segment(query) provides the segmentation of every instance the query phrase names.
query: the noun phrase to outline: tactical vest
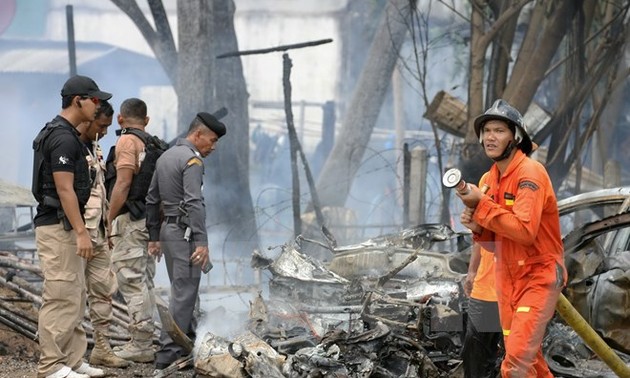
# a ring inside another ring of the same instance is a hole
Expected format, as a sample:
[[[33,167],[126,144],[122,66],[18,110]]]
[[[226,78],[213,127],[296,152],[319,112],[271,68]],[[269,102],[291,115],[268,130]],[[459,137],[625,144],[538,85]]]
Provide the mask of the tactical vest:
[[[75,132],[62,124],[58,119],[54,119],[44,127],[33,141],[34,159],[33,163],[32,192],[36,200],[42,205],[57,208],[61,208],[59,197],[56,190],[53,177],[50,153],[48,144],[49,136],[54,132],[63,132],[71,134],[76,140],[79,145],[84,146]],[[89,168],[85,159],[78,159],[75,163],[73,187],[76,194],[81,212],[83,213],[85,205],[90,197],[91,185],[91,180]]]
[[[105,163],[101,148],[95,140],[92,144],[92,149],[87,151],[86,160],[90,168],[90,172],[93,173],[95,178],[92,183],[91,195],[85,207],[85,222],[87,230],[95,230],[105,224],[107,215],[108,205],[106,198],[106,192],[104,183],[105,179]]]
[[[130,134],[139,138],[145,146],[143,154],[139,162],[140,167],[138,173],[134,175],[125,204],[120,214],[130,212],[132,220],[138,220],[146,217],[146,197],[157,161],[161,154],[168,149],[168,144],[157,137],[136,128],[126,128],[121,130],[121,134]],[[111,201],[111,195],[116,179],[115,154],[115,146],[112,146],[108,154],[106,165],[105,185],[107,190],[107,199]]]

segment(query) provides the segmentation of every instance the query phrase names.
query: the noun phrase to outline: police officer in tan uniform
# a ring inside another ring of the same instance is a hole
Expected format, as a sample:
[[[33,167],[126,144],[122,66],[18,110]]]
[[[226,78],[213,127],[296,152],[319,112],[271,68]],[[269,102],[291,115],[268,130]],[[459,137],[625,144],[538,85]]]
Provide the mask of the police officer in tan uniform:
[[[203,159],[215,149],[217,140],[226,133],[226,126],[209,113],[202,112],[197,114],[191,123],[186,138],[178,140],[175,146],[166,151],[158,160],[147,197],[147,225],[150,237],[149,254],[158,258],[164,254],[171,287],[169,310],[179,328],[185,333],[194,338],[193,313],[197,297],[202,269],[209,270],[210,260],[205,219],[206,213],[202,190],[204,167]],[[172,340],[163,329],[160,339],[160,349],[156,355],[156,369],[163,369],[185,354],[184,350]],[[160,220],[160,204],[163,211],[163,221]]]

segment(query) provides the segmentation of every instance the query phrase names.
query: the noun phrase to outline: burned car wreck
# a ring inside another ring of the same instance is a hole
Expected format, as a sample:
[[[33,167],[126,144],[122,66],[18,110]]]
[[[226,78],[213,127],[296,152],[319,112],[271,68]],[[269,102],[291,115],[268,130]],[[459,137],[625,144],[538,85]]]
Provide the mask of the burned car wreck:
[[[429,224],[371,239],[359,244],[334,248],[334,257],[326,265],[302,252],[304,239],[285,244],[277,255],[272,257],[259,252],[253,256],[252,267],[270,271],[269,298],[265,299],[260,295],[251,303],[247,331],[229,340],[210,333],[198,340],[194,362],[196,374],[205,377],[464,377],[460,354],[465,327],[467,302],[460,284],[466,273],[471,241],[470,234],[454,232],[446,225]],[[569,282],[565,293],[581,314],[628,365],[630,309],[628,290],[630,237],[629,188],[598,191],[560,201]],[[545,357],[553,373],[563,377],[612,377],[616,376],[557,315],[550,323],[543,345]]]
[[[323,376],[342,377],[427,377],[456,376],[461,362],[458,358],[463,328],[462,305],[464,301],[460,284],[463,274],[452,269],[450,265],[451,259],[465,269],[465,265],[446,252],[470,236],[455,233],[446,225],[426,225],[397,234],[371,239],[361,244],[335,248],[335,256],[328,267],[300,252],[300,245],[304,240],[282,246],[280,254],[273,259],[258,253],[253,257],[253,267],[268,269],[273,274],[269,284],[269,300],[258,297],[251,305],[248,334],[239,336],[232,342],[219,341],[216,335],[206,334],[198,351],[194,367],[201,376],[236,376],[232,365],[219,372],[216,364],[206,363],[228,353],[240,360],[250,376],[307,377]],[[286,356],[279,362],[278,355]],[[253,363],[251,355],[257,356]]]

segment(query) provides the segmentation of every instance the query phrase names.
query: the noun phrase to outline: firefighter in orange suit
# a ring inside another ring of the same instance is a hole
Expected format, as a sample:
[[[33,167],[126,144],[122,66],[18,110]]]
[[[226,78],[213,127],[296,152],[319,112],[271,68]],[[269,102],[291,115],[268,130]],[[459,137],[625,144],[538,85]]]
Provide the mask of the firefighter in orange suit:
[[[466,193],[458,195],[466,207],[475,210],[464,210],[461,216],[461,223],[473,231],[475,241],[485,248],[495,253],[495,275],[500,318],[505,344],[505,357],[501,366],[501,377],[553,377],[543,357],[541,346],[547,324],[553,315],[557,300],[566,280],[557,202],[549,176],[542,164],[528,157],[533,149],[533,144],[526,130],[521,114],[507,102],[499,99],[483,114],[477,117],[474,122],[475,130],[487,156],[495,161],[486,178],[489,189],[485,196],[476,185],[469,184],[470,190]]]

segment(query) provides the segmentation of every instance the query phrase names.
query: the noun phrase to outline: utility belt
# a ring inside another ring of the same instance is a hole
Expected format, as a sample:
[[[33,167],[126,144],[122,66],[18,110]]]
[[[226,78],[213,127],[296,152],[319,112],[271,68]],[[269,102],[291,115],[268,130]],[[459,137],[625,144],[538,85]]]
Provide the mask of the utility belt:
[[[168,216],[164,216],[163,222],[167,224],[177,224],[180,228],[184,229],[184,233],[183,238],[188,243],[189,247],[189,256],[192,256],[194,252],[194,247],[192,237],[192,232],[188,215],[180,204],[179,211],[186,215]],[[202,272],[207,274],[213,267],[212,263],[209,259],[207,263],[201,268]],[[192,261],[189,261],[189,268],[193,269],[192,268]]]
[[[187,216],[164,216],[163,222],[167,224],[177,224],[180,228],[184,229],[184,238],[187,242],[191,242],[192,230],[190,226],[189,220]]]

